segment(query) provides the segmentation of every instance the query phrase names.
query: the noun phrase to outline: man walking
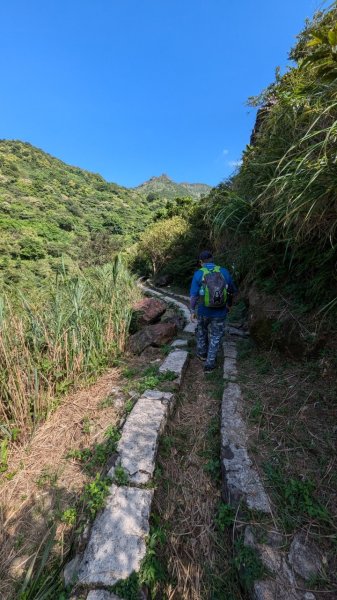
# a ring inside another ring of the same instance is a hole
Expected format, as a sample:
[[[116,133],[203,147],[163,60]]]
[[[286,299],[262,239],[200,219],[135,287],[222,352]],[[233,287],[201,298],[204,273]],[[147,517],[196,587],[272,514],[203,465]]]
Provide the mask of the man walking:
[[[237,291],[231,276],[227,269],[215,265],[212,253],[205,249],[199,256],[201,268],[194,273],[190,293],[190,299],[191,319],[198,318],[198,323],[196,331],[197,351],[197,356],[200,360],[205,361],[204,373],[208,373],[214,370],[216,365],[216,359],[222,337],[223,337],[225,328],[225,321],[233,295]]]

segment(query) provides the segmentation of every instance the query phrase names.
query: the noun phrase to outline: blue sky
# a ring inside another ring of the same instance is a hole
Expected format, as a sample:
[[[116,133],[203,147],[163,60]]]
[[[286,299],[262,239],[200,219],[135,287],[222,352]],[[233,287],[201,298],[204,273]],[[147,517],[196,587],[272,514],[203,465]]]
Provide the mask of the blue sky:
[[[0,7],[0,138],[25,140],[71,164],[102,174],[106,179],[130,187],[164,172],[177,181],[203,182],[215,185],[230,174],[248,141],[254,120],[254,111],[246,106],[247,97],[257,94],[273,80],[276,65],[286,68],[288,53],[305,21],[320,5],[319,0],[240,0],[82,0],[3,0]]]

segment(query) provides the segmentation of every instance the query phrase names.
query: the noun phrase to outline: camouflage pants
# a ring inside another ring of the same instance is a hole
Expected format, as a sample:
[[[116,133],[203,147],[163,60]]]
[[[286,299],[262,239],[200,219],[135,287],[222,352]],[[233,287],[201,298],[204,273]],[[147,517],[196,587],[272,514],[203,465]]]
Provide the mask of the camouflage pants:
[[[198,323],[196,331],[197,354],[201,356],[207,357],[206,362],[207,366],[214,367],[221,340],[224,334],[225,328],[225,317],[219,318],[213,318],[201,316],[198,316]]]

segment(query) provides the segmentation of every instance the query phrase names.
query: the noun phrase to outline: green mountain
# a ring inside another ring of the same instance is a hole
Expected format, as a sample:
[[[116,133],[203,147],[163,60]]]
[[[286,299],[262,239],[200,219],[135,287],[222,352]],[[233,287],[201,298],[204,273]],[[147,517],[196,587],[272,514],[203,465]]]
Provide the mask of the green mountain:
[[[175,198],[189,196],[196,199],[199,199],[206,195],[210,192],[211,187],[205,184],[201,184],[197,183],[193,184],[187,183],[177,183],[170,179],[165,173],[160,176],[151,178],[146,182],[133,189],[145,195],[148,199],[152,200],[160,198],[168,200],[171,200]]]
[[[135,188],[129,189],[107,181],[101,176],[64,163],[30,144],[19,141],[0,140],[0,285],[20,282],[38,284],[61,268],[70,270],[85,266],[107,262],[115,252],[130,245],[139,238],[139,234],[156,219],[166,216],[170,200],[179,197],[191,196],[198,198],[209,190],[209,186],[198,184],[176,184],[164,175]]]
[[[139,191],[122,187],[114,183],[108,183],[99,175],[71,166],[28,144],[18,141],[1,140],[0,148],[0,281],[16,282],[27,276],[27,269],[39,276],[46,277],[65,263],[69,268],[79,263],[84,265],[99,261],[104,262],[105,257],[122,246],[135,240],[148,223],[152,222],[162,202],[149,202]]]

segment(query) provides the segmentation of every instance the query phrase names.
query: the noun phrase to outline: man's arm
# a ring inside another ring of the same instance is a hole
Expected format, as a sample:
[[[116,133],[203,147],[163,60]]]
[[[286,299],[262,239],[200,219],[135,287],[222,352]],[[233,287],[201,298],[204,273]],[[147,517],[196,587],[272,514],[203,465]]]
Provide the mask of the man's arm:
[[[199,294],[201,279],[200,275],[201,275],[200,271],[196,271],[194,274],[191,285],[190,292],[190,309],[192,313],[195,313],[197,304],[199,298]]]

